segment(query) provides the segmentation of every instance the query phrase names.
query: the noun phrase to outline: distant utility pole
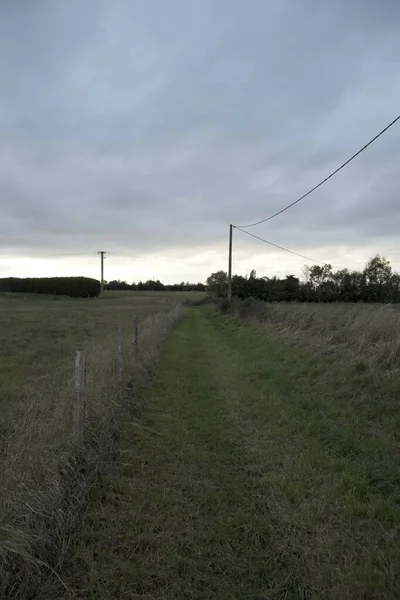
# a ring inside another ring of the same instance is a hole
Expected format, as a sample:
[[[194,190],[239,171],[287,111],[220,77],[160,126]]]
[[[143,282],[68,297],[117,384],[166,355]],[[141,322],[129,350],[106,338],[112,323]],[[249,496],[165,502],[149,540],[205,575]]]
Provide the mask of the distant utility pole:
[[[230,224],[229,235],[229,251],[228,272],[228,301],[230,302],[232,298],[232,242],[233,226],[234,225]]]
[[[98,254],[100,254],[101,262],[101,293],[103,293],[104,289],[104,263],[106,252],[107,251],[99,251]]]

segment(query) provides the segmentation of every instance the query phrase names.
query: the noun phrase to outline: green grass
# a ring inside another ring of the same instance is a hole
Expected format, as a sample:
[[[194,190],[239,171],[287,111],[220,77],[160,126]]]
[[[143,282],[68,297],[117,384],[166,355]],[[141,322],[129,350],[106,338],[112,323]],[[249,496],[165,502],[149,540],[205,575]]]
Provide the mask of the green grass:
[[[135,315],[145,317],[150,314],[165,310],[170,306],[189,298],[201,298],[204,294],[193,292],[105,292],[101,298],[89,299],[70,299],[66,297],[13,294],[0,294],[0,421],[2,405],[16,402],[24,392],[32,394],[32,388],[43,388],[47,380],[52,380],[58,371],[63,375],[70,373],[73,364],[75,349],[94,347],[98,342],[108,341],[113,344],[118,326],[131,326]]]
[[[106,464],[114,447],[119,424],[124,417],[132,399],[147,381],[157,359],[160,346],[177,316],[175,305],[186,298],[197,299],[199,294],[159,293],[106,293],[102,298],[90,300],[2,294],[0,298],[0,461],[1,476],[0,499],[0,598],[24,600],[35,598],[44,584],[50,592],[46,598],[54,598],[52,584],[60,581],[58,573],[63,567],[70,542],[79,526],[90,486]],[[74,435],[73,415],[76,407],[74,384],[74,357],[77,349],[86,351],[86,383],[83,401],[84,409],[79,411],[80,435]],[[116,376],[117,327],[121,325],[123,368],[122,380]],[[141,316],[140,353],[136,354],[133,340],[135,315]]]
[[[114,470],[94,489],[82,536],[74,551],[75,566],[66,579],[79,598],[92,599],[140,598],[169,600],[198,599],[391,599],[400,598],[400,485],[398,389],[393,375],[377,380],[369,362],[326,346],[323,352],[315,344],[315,337],[300,336],[294,331],[283,334],[280,326],[248,324],[209,310],[192,309],[166,345],[156,384],[135,407],[123,433]]]
[[[1,463],[2,448],[6,448],[10,437],[14,436],[19,423],[26,419],[26,412],[31,403],[48,402],[44,397],[54,398],[73,377],[75,353],[78,349],[91,353],[108,347],[114,353],[118,326],[128,333],[132,332],[135,314],[143,319],[149,315],[163,311],[188,298],[196,299],[205,295],[197,293],[163,292],[105,292],[101,298],[91,299],[71,299],[64,297],[15,294],[0,294],[0,467]]]

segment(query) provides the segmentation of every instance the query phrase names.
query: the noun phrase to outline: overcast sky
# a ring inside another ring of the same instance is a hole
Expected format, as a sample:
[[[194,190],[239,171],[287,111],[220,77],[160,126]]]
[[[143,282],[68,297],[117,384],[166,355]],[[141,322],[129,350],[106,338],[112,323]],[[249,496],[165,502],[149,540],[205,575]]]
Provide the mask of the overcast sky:
[[[229,223],[244,224],[263,218],[286,205],[321,180],[400,113],[400,2],[396,0],[95,0],[0,0],[0,276],[83,274],[99,277],[97,250],[107,250],[106,278],[138,279],[155,277],[167,281],[204,280],[210,272],[226,267]],[[342,172],[294,208],[251,232],[313,258],[356,269],[377,252],[385,254],[400,271],[400,126],[399,122]],[[255,267],[260,275],[299,273],[304,262],[235,231],[234,271],[244,273]]]

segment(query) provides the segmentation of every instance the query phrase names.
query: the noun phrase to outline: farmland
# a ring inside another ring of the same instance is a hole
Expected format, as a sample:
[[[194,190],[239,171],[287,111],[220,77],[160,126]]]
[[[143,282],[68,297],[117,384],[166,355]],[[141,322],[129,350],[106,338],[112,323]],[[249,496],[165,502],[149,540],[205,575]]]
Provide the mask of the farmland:
[[[78,569],[68,583],[85,598],[232,599],[314,599],[399,598],[400,592],[399,432],[398,394],[400,387],[398,360],[399,313],[390,306],[262,306],[256,319],[247,306],[245,316],[220,315],[213,309],[190,309],[183,324],[175,330],[167,343],[157,384],[143,396],[132,419],[124,428],[114,471],[94,490],[82,541],[75,547]]]
[[[187,298],[202,297],[195,292],[187,294],[178,292],[174,293],[132,292],[106,292],[103,297],[94,299],[70,299],[65,297],[12,294],[0,294],[0,428],[3,446],[7,441],[7,436],[14,431],[16,422],[23,416],[28,404],[36,397],[62,388],[73,373],[75,351],[79,349],[88,350],[98,347],[114,350],[118,326],[122,326],[127,330],[132,329],[135,315],[143,317],[162,311]]]
[[[103,297],[94,299],[71,299],[60,297],[0,294],[0,334],[1,340],[0,381],[0,462],[2,483],[0,494],[0,597],[8,597],[13,589],[14,598],[31,597],[43,580],[60,565],[76,524],[75,519],[83,502],[90,479],[87,474],[95,472],[112,447],[114,432],[127,404],[116,380],[115,366],[117,331],[120,326],[123,343],[122,354],[126,362],[125,384],[131,378],[132,395],[146,379],[148,368],[157,356],[159,345],[172,322],[168,314],[172,307],[186,298],[194,299],[200,296],[195,293],[156,293],[106,292]],[[73,445],[71,425],[72,404],[74,400],[74,367],[75,353],[78,349],[86,352],[88,359],[84,414],[82,413],[86,450],[83,456]],[[134,315],[142,319],[140,360],[135,356],[133,348]],[[155,320],[150,316],[158,313],[166,313],[166,318]],[[81,465],[81,479],[76,479],[78,459]]]
[[[184,319],[166,341],[153,385],[126,391],[129,407],[118,424],[118,442],[113,462],[91,486],[83,525],[76,526],[72,537],[55,538],[52,543],[60,546],[60,556],[52,562],[42,547],[40,556],[54,569],[44,574],[50,593],[30,597],[98,599],[263,599],[274,600],[398,598],[400,594],[399,541],[400,512],[399,475],[400,310],[392,305],[296,304],[270,304],[236,300],[225,314],[214,306],[188,308]],[[8,405],[22,423],[24,402],[41,390],[58,405],[60,398],[53,391],[71,372],[76,347],[115,348],[115,334],[118,324],[130,329],[134,313],[144,315],[175,304],[178,295],[115,292],[97,300],[59,300],[23,297],[2,299],[3,336],[10,355],[3,360],[2,384],[8,388]],[[42,434],[38,443],[27,435],[25,445],[62,450]],[[94,396],[119,400],[112,387]],[[15,555],[25,550],[13,536]],[[5,439],[12,439],[16,431],[10,428]],[[17,598],[29,598],[27,587]],[[102,369],[102,379],[113,374]],[[43,401],[40,415],[45,418]]]
[[[3,405],[14,404],[24,392],[29,394],[42,386],[57,373],[64,375],[70,372],[73,364],[75,350],[106,342],[114,344],[118,326],[131,324],[135,315],[144,316],[167,308],[187,298],[201,297],[202,293],[190,292],[163,293],[143,292],[105,292],[102,298],[89,299],[70,299],[65,297],[13,294],[0,294],[0,346],[1,360],[0,365],[1,401]]]

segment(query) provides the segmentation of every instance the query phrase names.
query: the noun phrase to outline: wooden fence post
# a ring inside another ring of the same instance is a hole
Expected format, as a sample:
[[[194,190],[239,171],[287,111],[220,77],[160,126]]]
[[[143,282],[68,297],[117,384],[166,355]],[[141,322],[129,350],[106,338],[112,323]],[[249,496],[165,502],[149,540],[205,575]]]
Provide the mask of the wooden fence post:
[[[76,351],[75,360],[75,395],[73,407],[73,421],[72,425],[73,429],[73,438],[76,444],[83,447],[84,437],[84,428],[85,410],[84,399],[85,377],[85,371],[86,361],[84,352],[80,351]]]
[[[118,381],[121,382],[123,378],[123,337],[121,324],[118,328],[117,344],[116,355],[116,369],[117,373]]]
[[[155,323],[155,314],[153,313],[151,313],[149,319],[149,338],[151,342],[152,342],[154,335],[154,331],[155,331],[154,327]]]
[[[139,355],[140,343],[140,324],[139,317],[135,316],[134,326],[135,328],[134,339],[135,347],[135,351],[136,355]]]

